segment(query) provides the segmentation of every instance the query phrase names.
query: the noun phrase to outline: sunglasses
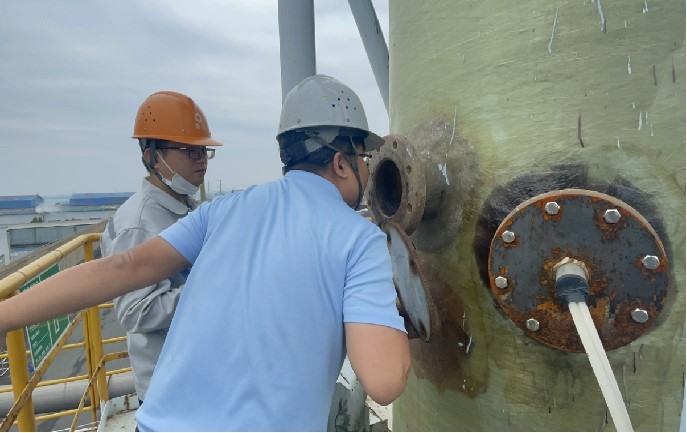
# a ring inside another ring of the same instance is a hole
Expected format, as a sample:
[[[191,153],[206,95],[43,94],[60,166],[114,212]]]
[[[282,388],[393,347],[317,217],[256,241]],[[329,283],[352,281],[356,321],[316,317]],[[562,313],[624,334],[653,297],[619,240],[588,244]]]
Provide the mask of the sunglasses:
[[[187,147],[172,147],[160,146],[156,149],[167,150],[174,150],[187,151],[189,158],[196,160],[201,159],[204,155],[208,160],[214,158],[215,154],[215,149],[210,149],[206,147],[193,146]]]

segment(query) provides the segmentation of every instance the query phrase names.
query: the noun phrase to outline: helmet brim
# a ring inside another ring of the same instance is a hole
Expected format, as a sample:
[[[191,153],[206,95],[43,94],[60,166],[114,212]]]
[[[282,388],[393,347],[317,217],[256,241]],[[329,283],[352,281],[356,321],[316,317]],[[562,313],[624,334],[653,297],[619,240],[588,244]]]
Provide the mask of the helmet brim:
[[[367,136],[366,136],[364,140],[365,146],[365,151],[371,151],[379,149],[385,142],[383,138],[372,132],[369,132]]]
[[[208,138],[197,137],[179,136],[157,135],[153,136],[143,135],[135,135],[131,137],[136,139],[143,138],[148,138],[152,139],[165,140],[177,143],[187,144],[187,145],[203,147],[212,146],[216,147],[223,146],[221,142]]]

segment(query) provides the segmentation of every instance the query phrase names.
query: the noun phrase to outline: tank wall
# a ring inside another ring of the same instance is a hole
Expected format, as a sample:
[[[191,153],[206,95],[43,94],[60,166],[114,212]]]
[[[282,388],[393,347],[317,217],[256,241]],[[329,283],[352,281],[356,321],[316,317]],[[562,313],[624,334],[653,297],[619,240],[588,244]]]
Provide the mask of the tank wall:
[[[672,273],[667,300],[654,327],[632,343],[607,353],[636,430],[677,430],[682,409],[685,363],[685,3],[681,1],[580,0],[555,3],[537,0],[519,2],[456,0],[422,2],[396,0],[390,3],[390,132],[411,137],[419,147],[434,150],[437,135],[445,141],[447,183],[460,190],[459,225],[448,243],[423,247],[422,240],[415,239],[442,318],[442,330],[428,343],[412,341],[413,369],[405,393],[394,405],[394,430],[615,430],[586,355],[549,349],[526,336],[497,307],[483,278],[485,270],[480,253],[485,236],[485,207],[499,188],[526,199],[537,190],[565,186],[570,177],[592,189],[604,184],[618,194],[632,189],[636,203],[660,235],[667,250]]]

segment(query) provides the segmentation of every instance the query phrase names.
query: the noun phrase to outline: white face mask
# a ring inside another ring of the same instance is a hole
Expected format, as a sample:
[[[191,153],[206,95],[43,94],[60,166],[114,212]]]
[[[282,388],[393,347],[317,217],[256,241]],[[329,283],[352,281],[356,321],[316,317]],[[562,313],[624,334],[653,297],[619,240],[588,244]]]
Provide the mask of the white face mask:
[[[173,190],[178,193],[184,195],[192,196],[198,191],[199,187],[194,185],[189,182],[184,178],[176,173],[171,168],[166,162],[159,152],[156,153],[160,159],[173,175],[171,181],[160,175],[162,181]]]

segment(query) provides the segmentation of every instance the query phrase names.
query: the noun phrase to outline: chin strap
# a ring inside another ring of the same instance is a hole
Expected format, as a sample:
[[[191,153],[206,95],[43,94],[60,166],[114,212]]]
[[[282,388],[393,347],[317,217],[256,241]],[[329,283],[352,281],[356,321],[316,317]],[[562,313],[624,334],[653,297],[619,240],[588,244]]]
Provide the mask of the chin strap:
[[[355,154],[355,159],[352,161],[348,161],[351,165],[355,174],[358,185],[358,196],[356,204],[353,208],[354,210],[358,210],[361,204],[363,197],[364,192],[363,190],[362,183],[360,178],[359,171],[358,160],[359,154],[357,150],[357,146],[353,145],[353,147]]]

